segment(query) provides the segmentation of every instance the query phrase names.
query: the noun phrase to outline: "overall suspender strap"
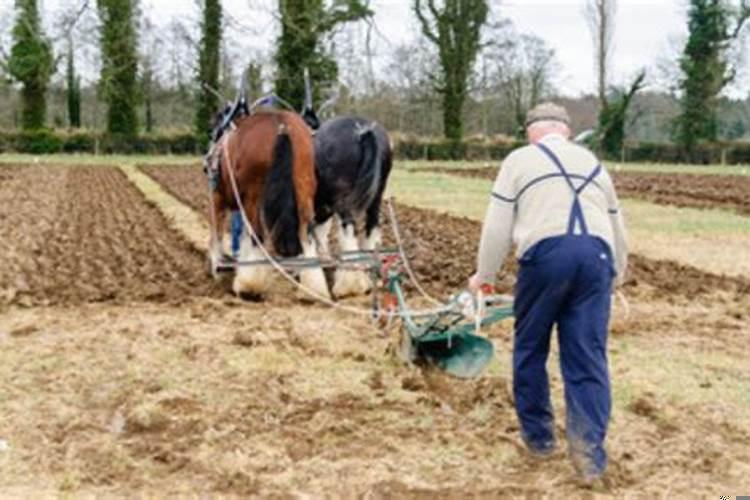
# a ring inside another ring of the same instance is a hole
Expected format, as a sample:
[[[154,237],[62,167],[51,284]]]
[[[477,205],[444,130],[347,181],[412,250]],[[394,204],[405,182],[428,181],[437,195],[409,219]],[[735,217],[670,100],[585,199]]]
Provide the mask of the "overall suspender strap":
[[[545,145],[541,143],[536,143],[537,147],[545,154],[558,169],[567,183],[573,193],[574,199],[569,219],[567,233],[569,235],[575,234],[575,227],[578,222],[582,235],[588,235],[588,229],[580,201],[579,195],[587,186],[591,184],[594,180],[602,171],[602,167],[600,163],[584,181],[580,186],[576,187],[571,176],[564,167],[562,163],[556,155]]]

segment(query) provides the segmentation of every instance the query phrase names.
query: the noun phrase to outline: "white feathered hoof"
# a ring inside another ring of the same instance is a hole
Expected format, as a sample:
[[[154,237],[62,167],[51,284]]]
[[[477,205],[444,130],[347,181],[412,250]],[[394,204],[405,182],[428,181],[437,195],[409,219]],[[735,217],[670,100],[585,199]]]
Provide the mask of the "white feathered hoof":
[[[304,270],[300,272],[300,283],[303,288],[315,294],[315,297],[311,297],[304,289],[301,293],[300,298],[304,300],[313,300],[320,299],[331,300],[331,297],[322,267]]]
[[[337,270],[335,274],[333,292],[338,299],[352,297],[366,294],[371,289],[371,283],[367,275],[363,271],[349,270]]]
[[[254,266],[241,266],[237,268],[232,287],[235,294],[241,298],[256,299],[261,298],[269,289],[272,283],[274,270],[270,266],[262,265],[256,265]],[[253,246],[248,236],[243,236],[240,247],[240,253],[239,260],[246,262],[261,262],[265,260],[265,255],[259,247]]]
[[[270,268],[260,267],[240,268],[235,275],[232,287],[235,294],[242,298],[258,300],[269,291],[272,280],[273,272]]]
[[[370,275],[364,272],[360,272],[361,280],[361,285],[363,290],[362,294],[367,294],[373,289],[373,285],[372,280]]]

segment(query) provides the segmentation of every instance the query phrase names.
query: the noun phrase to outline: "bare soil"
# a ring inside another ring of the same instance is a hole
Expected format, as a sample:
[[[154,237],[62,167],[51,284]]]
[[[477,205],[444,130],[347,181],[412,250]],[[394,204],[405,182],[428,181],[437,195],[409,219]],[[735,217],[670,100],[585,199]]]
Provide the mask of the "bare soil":
[[[553,388],[561,447],[552,459],[541,463],[525,455],[518,434],[509,375],[511,325],[504,322],[486,331],[498,350],[498,360],[481,379],[461,382],[430,370],[406,367],[391,354],[396,332],[384,334],[365,319],[296,301],[284,286],[263,303],[245,303],[221,291],[205,276],[202,258],[180,238],[116,169],[30,166],[0,169],[0,258],[15,265],[13,272],[0,268],[0,290],[15,290],[0,317],[0,497],[85,496],[180,496],[223,495],[237,497],[449,498],[590,497],[595,493],[577,483],[564,451],[561,383],[553,371]],[[635,256],[628,290],[634,312],[628,321],[616,312],[613,327],[613,389],[630,393],[615,409],[609,443],[611,462],[603,494],[615,496],[738,494],[750,473],[750,425],[734,403],[721,397],[724,385],[746,380],[747,282]],[[471,270],[479,228],[477,222],[399,206],[399,219],[417,272],[431,292],[442,296],[461,287]],[[650,373],[663,367],[630,364],[628,352],[719,353],[737,361],[683,380],[685,397],[666,398]],[[205,203],[207,189],[199,167],[157,167],[144,169],[180,199],[199,210]],[[84,256],[104,279],[93,279],[83,265],[66,270]],[[694,392],[719,395],[702,404]],[[18,276],[23,276],[29,286],[18,288]],[[512,272],[502,286],[512,288]]]
[[[0,254],[4,258],[0,270],[0,306],[11,304],[26,306],[102,302],[124,302],[132,300],[166,301],[201,295],[217,296],[220,292],[215,285],[206,281],[204,258],[179,236],[170,230],[157,209],[145,203],[142,196],[126,179],[119,169],[104,167],[26,166],[4,168],[0,173]]]
[[[735,211],[743,215],[750,215],[750,177],[737,175],[702,175],[698,174],[676,175],[661,173],[617,172],[610,171],[619,196],[640,199],[663,205],[698,208],[721,208]],[[469,168],[432,167],[424,170],[465,177],[494,180],[497,175],[497,167]]]
[[[475,257],[482,224],[472,220],[398,204],[396,211],[407,253],[417,275],[430,292],[444,296],[465,286],[465,279],[475,270]],[[674,296],[693,297],[712,294],[718,290],[743,295],[750,293],[750,278],[716,275],[697,268],[672,261],[650,259],[640,255],[632,255],[629,264],[629,275],[626,288],[632,290],[641,287],[652,291],[661,298]],[[171,166],[140,167],[161,184],[178,199],[203,213],[207,213],[207,194],[206,181],[199,167]],[[499,287],[501,292],[511,291],[514,280],[515,264],[511,258],[505,267],[508,272],[500,278]],[[387,218],[383,216],[386,245],[393,244],[393,239]]]

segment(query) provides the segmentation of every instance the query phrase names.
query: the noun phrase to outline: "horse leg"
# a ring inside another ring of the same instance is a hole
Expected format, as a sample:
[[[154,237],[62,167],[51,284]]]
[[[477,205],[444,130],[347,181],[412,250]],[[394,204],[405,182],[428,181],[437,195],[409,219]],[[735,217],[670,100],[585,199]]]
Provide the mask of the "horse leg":
[[[300,271],[300,283],[302,287],[314,293],[317,298],[322,298],[329,301],[331,297],[323,270],[322,266],[315,266],[304,269]],[[306,259],[319,260],[319,254],[315,239],[310,233],[308,224],[301,224],[299,236],[303,252],[301,256]]]
[[[268,291],[272,281],[273,271],[270,265],[266,263],[266,258],[264,253],[250,234],[246,226],[241,233],[238,264],[233,284],[233,291],[239,296],[248,296],[254,298],[258,298]],[[257,213],[250,203],[245,203],[245,210],[254,232],[261,239],[261,225],[258,220]],[[249,263],[259,263],[254,265]]]
[[[335,271],[333,293],[338,298],[343,298],[365,294],[370,288],[370,281],[366,274],[362,270],[346,269],[338,269]],[[354,219],[348,214],[338,214],[339,230],[339,237],[338,235],[339,246],[342,252],[359,252],[360,250],[356,233],[356,225]]]
[[[226,219],[226,212],[222,198],[218,192],[213,192],[209,209],[211,212],[209,215],[210,231],[209,250],[209,261],[211,273],[215,280],[219,278],[218,267],[223,258],[223,241]]]
[[[329,217],[325,222],[316,223],[314,230],[314,236],[318,251],[318,252],[321,257],[328,258],[332,255],[330,254],[329,235],[333,221],[333,217]]]
[[[368,208],[365,215],[364,231],[360,235],[360,245],[363,251],[372,251],[378,249],[382,243],[382,235],[380,229],[380,207],[381,201],[378,197]]]

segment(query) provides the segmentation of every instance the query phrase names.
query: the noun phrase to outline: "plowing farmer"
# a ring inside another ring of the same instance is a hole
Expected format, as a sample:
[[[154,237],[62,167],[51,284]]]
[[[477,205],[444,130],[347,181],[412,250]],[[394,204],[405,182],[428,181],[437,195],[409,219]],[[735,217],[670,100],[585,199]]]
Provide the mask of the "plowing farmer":
[[[570,141],[570,119],[565,108],[546,102],[529,111],[526,123],[529,145],[514,151],[504,162],[495,183],[484,223],[478,257],[478,272],[470,280],[470,289],[477,290],[481,285],[493,283],[498,270],[515,242],[520,267],[515,293],[514,313],[516,318],[513,357],[513,392],[523,440],[531,453],[538,456],[551,455],[555,448],[554,422],[546,364],[553,325],[557,325],[561,368],[565,389],[567,439],[573,463],[586,482],[595,482],[604,472],[608,463],[604,444],[611,408],[607,347],[610,301],[614,283],[620,284],[624,277],[627,255],[624,224],[611,178],[591,151]]]

